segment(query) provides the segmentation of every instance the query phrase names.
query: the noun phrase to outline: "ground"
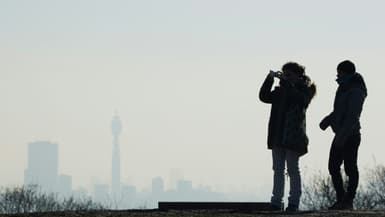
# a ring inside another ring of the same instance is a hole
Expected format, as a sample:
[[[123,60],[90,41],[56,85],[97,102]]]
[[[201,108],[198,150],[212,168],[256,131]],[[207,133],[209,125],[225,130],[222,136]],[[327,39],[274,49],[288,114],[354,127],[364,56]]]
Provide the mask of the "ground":
[[[14,217],[18,216],[23,217],[213,217],[231,217],[229,216],[238,217],[264,217],[283,216],[288,217],[292,216],[311,217],[385,217],[385,211],[328,211],[306,212],[298,214],[273,213],[269,212],[262,212],[240,213],[231,211],[221,210],[217,210],[215,211],[211,210],[189,211],[173,211],[163,212],[155,210],[130,210],[114,211],[107,210],[103,211],[80,211],[62,212],[40,213],[19,214],[9,215],[0,215],[0,217]]]

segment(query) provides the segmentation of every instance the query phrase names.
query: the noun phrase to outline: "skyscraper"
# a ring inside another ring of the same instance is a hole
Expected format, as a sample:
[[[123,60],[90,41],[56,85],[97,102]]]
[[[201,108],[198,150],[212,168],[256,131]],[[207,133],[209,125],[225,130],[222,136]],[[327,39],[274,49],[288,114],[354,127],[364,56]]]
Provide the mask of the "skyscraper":
[[[59,145],[44,141],[39,141],[28,144],[28,166],[25,170],[24,179],[24,185],[32,184],[36,184],[40,186],[44,191],[50,191],[52,192],[57,190],[58,174],[58,146]]]
[[[113,197],[115,197],[119,196],[120,188],[120,158],[119,141],[119,137],[121,132],[122,126],[119,116],[115,115],[112,120],[111,124],[111,128],[113,137],[113,142],[112,163],[112,176],[111,183],[112,181],[111,192]]]
[[[157,176],[159,177],[154,177],[152,180],[152,194],[156,196],[159,196],[163,194],[164,192],[164,183],[162,177]]]

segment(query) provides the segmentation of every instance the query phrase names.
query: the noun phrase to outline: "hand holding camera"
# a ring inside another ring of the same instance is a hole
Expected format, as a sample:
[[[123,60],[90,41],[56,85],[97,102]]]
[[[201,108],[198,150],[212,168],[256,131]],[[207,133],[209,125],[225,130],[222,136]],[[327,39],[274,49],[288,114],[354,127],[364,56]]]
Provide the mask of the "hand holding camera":
[[[270,70],[269,75],[269,76],[274,77],[281,79],[282,77],[282,72],[278,71],[276,71]]]

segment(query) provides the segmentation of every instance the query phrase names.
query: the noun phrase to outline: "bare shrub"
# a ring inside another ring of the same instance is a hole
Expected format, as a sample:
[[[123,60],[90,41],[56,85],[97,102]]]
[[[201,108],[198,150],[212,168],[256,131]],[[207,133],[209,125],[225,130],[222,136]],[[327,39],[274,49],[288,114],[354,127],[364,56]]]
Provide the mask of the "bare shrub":
[[[310,179],[305,182],[301,199],[302,205],[307,209],[314,210],[318,210],[327,209],[331,204],[335,202],[336,197],[335,193],[330,176],[326,175],[320,171],[317,174],[313,175]]]
[[[365,177],[360,179],[362,183],[358,187],[356,196],[354,202],[354,208],[362,210],[385,209],[385,166],[381,165],[378,165],[373,168],[366,171],[363,177]],[[305,181],[301,201],[305,209],[316,210],[321,210],[326,209],[336,201],[336,197],[331,178],[329,175],[319,172],[311,177],[311,178]],[[344,184],[347,185],[347,180],[345,175],[344,178]]]
[[[368,179],[366,185],[366,190],[368,193],[367,197],[370,197],[373,202],[373,208],[380,209],[385,209],[385,166],[383,165],[378,165],[371,169],[370,169],[368,173],[369,173]]]
[[[60,199],[57,194],[51,193],[46,193],[41,191],[37,185],[29,185],[25,186],[10,188],[6,188],[0,189],[0,213],[12,214],[15,213],[38,212],[48,212],[70,210],[98,210],[106,208],[99,204],[94,202],[90,199],[84,198],[76,198],[72,197]]]

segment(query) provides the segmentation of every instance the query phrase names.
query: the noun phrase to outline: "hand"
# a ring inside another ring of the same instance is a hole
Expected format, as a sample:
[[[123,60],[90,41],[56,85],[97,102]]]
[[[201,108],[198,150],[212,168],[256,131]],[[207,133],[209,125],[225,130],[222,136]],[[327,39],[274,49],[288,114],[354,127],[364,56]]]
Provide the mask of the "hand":
[[[270,70],[269,72],[269,76],[274,77],[281,78],[282,76],[282,72],[278,71],[276,71]]]
[[[268,76],[271,77],[275,77],[276,72],[275,72],[272,70],[270,70]]]
[[[329,124],[327,119],[329,118],[327,117],[325,117],[319,124],[320,129],[324,131],[325,130],[329,127]]]

